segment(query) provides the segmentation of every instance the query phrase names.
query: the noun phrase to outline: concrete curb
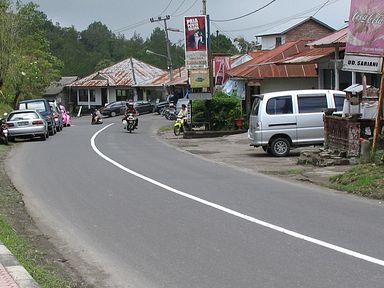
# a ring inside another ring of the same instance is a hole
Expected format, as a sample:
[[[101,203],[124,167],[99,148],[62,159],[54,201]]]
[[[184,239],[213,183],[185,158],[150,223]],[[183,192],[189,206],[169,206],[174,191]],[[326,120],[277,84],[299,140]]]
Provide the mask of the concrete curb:
[[[3,288],[40,288],[40,287],[26,270],[17,260],[4,244],[0,240],[0,287]]]

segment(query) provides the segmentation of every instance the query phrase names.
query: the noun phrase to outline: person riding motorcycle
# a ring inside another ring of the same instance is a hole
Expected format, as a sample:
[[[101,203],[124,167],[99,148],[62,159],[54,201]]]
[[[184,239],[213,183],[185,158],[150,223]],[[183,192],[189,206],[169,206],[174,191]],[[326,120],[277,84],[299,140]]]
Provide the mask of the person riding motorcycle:
[[[187,108],[185,104],[182,104],[181,109],[178,114],[177,117],[182,119],[184,120],[184,124],[185,124],[187,116]]]
[[[138,119],[137,117],[139,114],[135,108],[134,107],[133,102],[129,101],[127,105],[127,108],[125,112],[123,120],[124,119],[126,120],[129,114],[133,114],[135,118],[135,127],[137,130],[138,124]]]

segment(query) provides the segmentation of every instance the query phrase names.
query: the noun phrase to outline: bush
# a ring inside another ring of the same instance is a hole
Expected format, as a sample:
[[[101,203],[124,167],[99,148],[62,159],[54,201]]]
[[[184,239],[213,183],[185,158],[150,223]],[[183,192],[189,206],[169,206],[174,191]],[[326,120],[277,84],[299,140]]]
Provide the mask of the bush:
[[[197,100],[193,101],[193,117],[192,121],[195,123],[208,123],[210,122],[212,126],[211,127],[212,130],[229,130],[234,129],[234,120],[242,115],[241,104],[241,100],[234,96],[229,96],[222,92],[218,90],[213,96],[213,100]],[[209,111],[211,112],[209,116]]]

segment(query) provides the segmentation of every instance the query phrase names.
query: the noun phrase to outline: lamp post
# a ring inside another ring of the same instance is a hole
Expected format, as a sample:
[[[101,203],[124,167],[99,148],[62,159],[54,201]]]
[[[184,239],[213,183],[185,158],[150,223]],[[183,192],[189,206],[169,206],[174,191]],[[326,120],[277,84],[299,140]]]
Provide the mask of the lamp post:
[[[167,59],[167,63],[169,64],[170,62],[169,57],[166,55],[161,54],[154,52],[150,50],[146,50],[147,55],[148,54],[152,54]],[[170,65],[169,67],[168,65],[169,75],[169,80],[172,81],[173,79],[172,65]]]

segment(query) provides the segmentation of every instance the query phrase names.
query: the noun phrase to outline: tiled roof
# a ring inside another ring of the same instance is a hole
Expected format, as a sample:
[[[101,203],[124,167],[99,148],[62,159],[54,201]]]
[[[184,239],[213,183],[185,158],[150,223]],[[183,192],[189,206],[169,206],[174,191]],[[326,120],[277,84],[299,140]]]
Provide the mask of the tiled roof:
[[[164,70],[162,70],[133,58],[131,59],[127,59],[109,67],[101,70],[88,76],[78,80],[69,85],[75,87],[103,87],[112,86],[116,87],[131,86],[146,82],[165,73]]]
[[[141,87],[159,87],[165,85],[165,86],[178,85],[186,85],[188,81],[188,75],[187,71],[185,67],[183,67],[179,68],[173,69],[173,79],[170,83],[169,78],[169,72],[165,72],[162,74],[154,78],[136,85],[134,86]]]
[[[317,77],[316,68],[314,64],[302,65],[277,65],[277,63],[283,61],[289,57],[310,49],[306,44],[310,41],[308,40],[301,40],[294,42],[288,42],[272,50],[268,50],[264,53],[260,53],[260,56],[253,59],[228,71],[228,73],[231,77],[250,78],[254,78],[258,79],[267,78],[296,77]]]
[[[66,77],[62,77],[59,81],[55,82],[52,82],[50,86],[45,89],[44,95],[56,95],[63,91],[63,89],[65,86],[70,84],[77,80],[79,78],[76,76],[70,76]]]

